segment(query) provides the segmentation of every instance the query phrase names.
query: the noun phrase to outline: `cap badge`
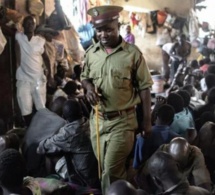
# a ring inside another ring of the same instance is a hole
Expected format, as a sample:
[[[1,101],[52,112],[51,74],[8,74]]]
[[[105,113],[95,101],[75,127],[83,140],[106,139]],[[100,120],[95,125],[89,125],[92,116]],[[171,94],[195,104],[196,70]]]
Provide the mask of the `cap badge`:
[[[94,17],[98,16],[99,14],[98,10],[97,9],[93,9],[93,13]]]

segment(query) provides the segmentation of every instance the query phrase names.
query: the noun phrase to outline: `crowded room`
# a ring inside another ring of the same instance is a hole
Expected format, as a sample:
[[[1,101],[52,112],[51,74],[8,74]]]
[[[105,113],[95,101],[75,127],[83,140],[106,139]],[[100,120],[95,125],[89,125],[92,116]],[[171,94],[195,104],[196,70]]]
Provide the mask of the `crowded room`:
[[[81,0],[0,0],[0,195],[215,195],[215,23],[214,0]]]

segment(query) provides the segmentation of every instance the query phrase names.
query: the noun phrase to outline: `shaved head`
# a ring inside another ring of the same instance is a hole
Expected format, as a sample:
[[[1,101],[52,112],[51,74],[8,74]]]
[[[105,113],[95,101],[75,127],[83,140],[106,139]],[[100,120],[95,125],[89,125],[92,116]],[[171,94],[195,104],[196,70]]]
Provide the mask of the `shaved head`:
[[[137,192],[135,188],[128,182],[124,180],[119,180],[115,182],[111,184],[111,185],[108,190],[107,195],[137,195]]]
[[[175,138],[170,142],[169,147],[169,153],[179,164],[179,165],[183,167],[185,165],[186,165],[188,159],[189,153],[189,143],[186,141],[187,140],[181,137],[176,137],[178,138]]]

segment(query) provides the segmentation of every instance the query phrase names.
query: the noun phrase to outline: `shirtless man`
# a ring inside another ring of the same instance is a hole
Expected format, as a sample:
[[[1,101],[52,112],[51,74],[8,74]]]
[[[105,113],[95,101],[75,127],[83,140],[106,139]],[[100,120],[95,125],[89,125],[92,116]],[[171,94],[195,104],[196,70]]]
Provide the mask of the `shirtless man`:
[[[174,43],[170,52],[170,56],[172,57],[172,61],[171,68],[170,77],[171,81],[173,80],[175,73],[176,73],[179,66],[182,61],[186,60],[189,55],[190,55],[191,51],[191,45],[190,43],[186,41],[186,36],[183,34],[179,36],[178,41],[179,42]]]

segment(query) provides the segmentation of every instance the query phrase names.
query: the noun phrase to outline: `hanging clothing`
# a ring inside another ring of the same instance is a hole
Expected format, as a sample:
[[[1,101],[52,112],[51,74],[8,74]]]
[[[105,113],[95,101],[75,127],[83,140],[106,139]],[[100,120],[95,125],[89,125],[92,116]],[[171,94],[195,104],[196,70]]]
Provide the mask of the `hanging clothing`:
[[[95,32],[91,23],[87,23],[86,25],[81,25],[78,29],[78,33],[80,37],[81,44],[85,50],[92,44],[93,44],[93,41],[92,40],[94,36]]]

